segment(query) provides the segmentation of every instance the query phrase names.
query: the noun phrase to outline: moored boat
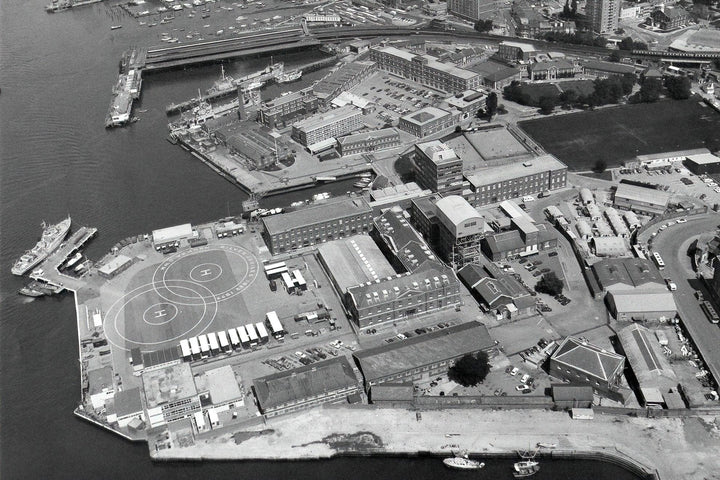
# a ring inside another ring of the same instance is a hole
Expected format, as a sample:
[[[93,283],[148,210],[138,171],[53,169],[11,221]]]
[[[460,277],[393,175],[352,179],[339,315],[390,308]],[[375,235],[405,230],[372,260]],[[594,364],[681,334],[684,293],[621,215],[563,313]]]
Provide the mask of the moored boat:
[[[465,456],[458,457],[444,458],[443,463],[450,468],[467,470],[480,469],[484,467],[486,463],[470,459]]]
[[[46,225],[43,221],[43,232],[40,240],[35,246],[20,257],[14,264],[11,271],[15,275],[22,275],[45,259],[58,248],[66,236],[70,228],[72,218],[68,217],[55,225]]]
[[[537,473],[540,469],[539,463],[534,460],[525,460],[514,463],[513,468],[513,476],[516,478],[524,478],[529,477]]]
[[[38,297],[46,295],[42,292],[33,289],[26,286],[22,288],[17,292],[25,296],[32,297]]]

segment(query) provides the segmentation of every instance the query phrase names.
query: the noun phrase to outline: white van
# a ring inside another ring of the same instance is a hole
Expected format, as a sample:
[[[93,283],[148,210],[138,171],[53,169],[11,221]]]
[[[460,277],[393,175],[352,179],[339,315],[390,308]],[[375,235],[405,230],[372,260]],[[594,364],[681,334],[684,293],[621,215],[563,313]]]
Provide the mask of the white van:
[[[529,196],[524,196],[522,199],[523,202],[530,202],[535,201],[535,198],[532,196],[527,195]]]

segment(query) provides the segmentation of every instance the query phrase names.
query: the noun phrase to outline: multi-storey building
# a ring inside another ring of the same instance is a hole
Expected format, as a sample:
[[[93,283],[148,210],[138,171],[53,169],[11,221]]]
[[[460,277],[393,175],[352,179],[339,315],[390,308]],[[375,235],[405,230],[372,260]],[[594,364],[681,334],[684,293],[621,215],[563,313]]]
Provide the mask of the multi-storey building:
[[[415,167],[417,180],[421,187],[438,193],[444,196],[462,193],[463,180],[462,169],[462,160],[455,154],[454,150],[438,140],[429,141],[415,145]]]
[[[531,57],[537,53],[535,47],[531,44],[507,41],[500,42],[496,56],[501,59],[510,62],[515,62],[520,61],[525,62],[529,61]]]
[[[440,222],[437,213],[437,208],[435,204],[439,199],[438,194],[428,195],[418,198],[412,200],[410,209],[411,217],[411,221],[417,230],[430,245],[434,246],[438,243]]]
[[[353,134],[341,137],[337,139],[337,151],[342,156],[379,151],[394,148],[401,145],[399,134],[395,128],[386,128],[378,130]]]
[[[658,27],[663,30],[670,30],[682,27],[686,25],[690,19],[689,13],[682,8],[665,7],[653,11],[650,16],[651,24]]]
[[[595,391],[606,393],[616,392],[620,387],[625,361],[625,357],[598,346],[568,336],[554,352],[549,361],[549,372],[551,376],[591,386]]]
[[[515,163],[506,165],[501,168],[490,168],[483,170],[475,170],[472,175],[465,176],[469,183],[470,189],[464,191],[463,195],[472,206],[481,206],[527,195],[534,195],[545,191],[563,188],[567,185],[567,166],[552,155],[544,155],[521,163]]]
[[[418,55],[393,47],[387,47],[374,47],[370,49],[370,57],[376,64],[377,68],[411,80],[432,88],[448,92],[461,92],[479,87],[483,80],[478,73],[438,61],[436,57],[426,54]]]
[[[464,19],[475,21],[479,20],[483,11],[483,7],[487,7],[487,3],[480,0],[447,0],[447,11],[451,14]]]
[[[413,272],[386,278],[352,287],[347,290],[345,303],[351,317],[360,329],[400,320],[409,320],[430,313],[455,307],[461,305],[460,284],[453,271],[439,262],[428,260]]]
[[[588,0],[585,9],[586,15],[594,32],[601,34],[613,33],[618,27],[621,4],[621,0]]]
[[[528,72],[531,80],[554,80],[560,78],[569,78],[574,77],[579,67],[577,69],[571,62],[560,59],[555,60],[545,61],[531,63],[528,67]]]
[[[304,120],[304,121],[293,124],[292,129],[292,137],[299,143],[305,146],[309,146],[329,139],[345,135],[357,130],[363,126],[361,121],[362,115],[362,111],[352,106],[348,105],[325,113],[317,114]]]
[[[339,201],[326,203],[292,212],[263,218],[263,234],[271,251],[275,254],[331,240],[369,231],[373,221],[371,208],[363,198],[345,198]]]
[[[493,261],[498,261],[530,255],[557,247],[557,236],[543,224],[535,224],[524,218],[520,217],[511,219],[511,227],[506,230],[489,234],[483,239],[482,250],[486,257]]]
[[[318,108],[318,99],[312,93],[312,88],[307,88],[302,90],[284,95],[262,104],[259,109],[259,121],[270,128],[274,128],[277,126],[283,126],[288,122],[292,120],[310,115],[316,112]]]
[[[462,197],[455,195],[451,195],[441,199],[436,203],[437,213],[440,223],[438,245],[439,252],[445,261],[451,264],[456,268],[460,268],[469,263],[479,262],[481,254],[481,243],[486,231],[486,223],[483,217]]]
[[[448,129],[456,125],[460,112],[449,112],[432,106],[428,106],[410,114],[404,116],[399,119],[398,128],[414,135],[420,138]]]

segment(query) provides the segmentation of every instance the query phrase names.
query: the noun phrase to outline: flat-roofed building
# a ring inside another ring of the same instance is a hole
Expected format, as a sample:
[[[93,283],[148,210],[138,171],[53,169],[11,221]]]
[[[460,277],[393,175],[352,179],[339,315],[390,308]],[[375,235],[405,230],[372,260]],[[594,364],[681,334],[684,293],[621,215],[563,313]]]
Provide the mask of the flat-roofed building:
[[[450,108],[458,111],[466,117],[475,116],[479,110],[485,107],[487,97],[487,93],[483,91],[473,90],[467,90],[447,98],[444,101]]]
[[[343,299],[349,288],[369,282],[373,282],[395,275],[395,271],[371,237],[367,235],[357,235],[352,237],[325,243],[318,248],[318,262],[323,266],[336,289]]]
[[[376,404],[399,406],[408,406],[412,405],[414,398],[414,387],[412,383],[386,383],[373,386],[369,393],[369,398],[371,403]]]
[[[646,406],[652,405],[661,406],[665,403],[668,408],[673,408],[669,405],[676,404],[678,379],[662,351],[659,344],[650,330],[638,324],[633,324],[624,328],[618,332],[618,340],[623,351],[626,356],[639,390],[641,402]],[[685,408],[684,402],[680,400],[681,408]]]
[[[479,87],[482,81],[481,76],[475,72],[458,67],[452,64],[440,62],[436,57],[425,54],[416,54],[390,46],[384,47],[374,47],[370,49],[370,59],[377,63],[377,68],[411,80],[431,88],[447,92],[460,92]]]
[[[532,44],[510,41],[501,41],[498,47],[497,57],[506,61],[513,62],[528,62],[532,56],[536,55],[537,51]]]
[[[286,94],[264,103],[258,108],[259,121],[268,127],[273,128],[285,126],[288,122],[297,120],[300,117],[305,117],[313,114],[317,111],[319,104],[318,98],[314,96],[310,87],[299,91]]]
[[[342,92],[348,90],[357,85],[366,79],[376,71],[375,63],[371,61],[354,61],[356,62],[346,63],[333,72],[332,72],[315,84],[312,88],[314,94],[324,106],[329,106],[331,101]]]
[[[683,163],[691,172],[697,175],[708,174],[715,174],[720,173],[720,157],[714,155],[710,153],[701,153],[703,154],[692,155],[688,155]]]
[[[585,7],[585,13],[591,27],[594,32],[600,34],[612,34],[618,27],[621,5],[621,0],[588,0]]]
[[[608,293],[606,302],[610,311],[618,321],[646,321],[669,320],[675,318],[677,312],[677,308],[672,293],[666,289],[665,291],[640,292],[626,291],[612,291]]]
[[[468,264],[458,271],[458,275],[479,303],[484,306],[484,310],[491,310],[507,318],[522,318],[536,313],[535,299],[521,283],[513,277],[499,272],[491,272],[479,264]]]
[[[462,268],[465,264],[479,261],[481,254],[481,241],[488,229],[484,218],[464,199],[457,195],[450,195],[439,200],[436,204],[438,218],[440,223],[438,243],[438,250],[443,259],[457,268]]]
[[[471,321],[397,342],[355,352],[354,356],[363,375],[366,391],[370,391],[373,386],[389,383],[421,382],[426,381],[440,374],[445,374],[455,361],[467,354],[475,354],[481,351],[489,352],[495,344],[484,325],[476,321]]]
[[[244,394],[241,389],[237,378],[231,366],[226,365],[221,367],[208,370],[200,374],[196,374],[194,377],[197,390],[204,404],[210,403],[215,407],[221,407],[231,405],[244,405]]]
[[[596,392],[611,393],[616,393],[620,386],[625,362],[625,357],[616,353],[608,351],[603,348],[572,337],[567,337],[550,357],[549,366],[549,372],[551,376],[572,382],[591,386]]]
[[[189,363],[181,363],[160,369],[144,372],[142,376],[143,388],[145,395],[150,425],[152,427],[193,416],[194,412],[200,411],[201,405]]]
[[[186,239],[192,238],[195,234],[190,223],[160,229],[152,231],[152,235],[153,243],[156,247],[171,244]]]
[[[706,148],[701,148],[697,149],[689,149],[677,151],[672,151],[649,154],[645,154],[636,156],[634,161],[625,162],[626,166],[634,168],[646,168],[650,170],[661,169],[665,169],[672,166],[672,162],[683,162],[690,156],[708,154],[711,152]]]
[[[482,77],[482,84],[487,87],[497,90],[501,89],[511,84],[515,80],[520,80],[522,75],[520,69],[495,61],[485,61],[467,68],[477,73]]]
[[[372,225],[372,210],[364,199],[360,198],[345,198],[283,214],[266,217],[262,218],[263,226],[263,234],[270,249],[274,254],[293,250],[305,246],[312,245],[369,231]]]
[[[493,167],[475,171],[470,174],[466,174],[466,178],[470,185],[470,189],[466,190],[463,195],[472,206],[482,206],[528,195],[535,195],[542,192],[560,189],[567,187],[567,166],[555,157],[551,155],[543,155],[523,162],[513,163],[499,167]]]
[[[114,412],[107,415],[108,423],[117,423],[120,428],[127,427],[134,419],[138,419],[144,423],[146,420],[144,410],[144,406],[142,402],[141,392],[139,387],[133,388],[116,392],[112,401],[112,407],[107,409]]]
[[[387,128],[383,129],[364,132],[343,136],[337,139],[337,151],[341,156],[345,156],[385,150],[398,147],[401,145],[399,133],[395,128]]]
[[[405,209],[409,210],[414,199],[425,197],[432,194],[431,190],[421,188],[416,182],[409,182],[403,184],[393,185],[382,188],[372,190],[369,192],[371,200],[369,204],[375,213],[377,214],[392,206],[397,205]]]
[[[665,212],[671,195],[667,192],[651,188],[642,187],[622,182],[618,184],[614,197],[614,206],[623,209],[650,214],[661,214]]]
[[[465,19],[475,21],[479,20],[487,5],[483,0],[447,0],[447,12],[455,16]]]
[[[463,180],[462,170],[463,166],[462,159],[457,156],[454,150],[438,140],[416,144],[414,157],[417,180],[421,187],[438,193],[443,196],[462,194]]]
[[[399,118],[398,128],[420,138],[437,133],[455,126],[459,113],[455,114],[432,106],[428,106],[417,111],[403,116]]]
[[[416,229],[430,245],[434,246],[438,244],[440,223],[437,213],[436,203],[439,199],[438,194],[433,194],[417,198],[412,200],[410,209],[411,217],[411,221]]]
[[[260,412],[267,417],[271,417],[310,408],[321,404],[347,402],[347,397],[359,392],[359,384],[352,367],[346,357],[340,356],[332,359],[258,378],[253,380],[253,388]]]
[[[346,135],[358,129],[362,128],[362,111],[352,106],[349,105],[323,113],[314,115],[298,123],[293,124],[292,129],[292,138],[302,145],[307,146],[313,145],[320,142]]]

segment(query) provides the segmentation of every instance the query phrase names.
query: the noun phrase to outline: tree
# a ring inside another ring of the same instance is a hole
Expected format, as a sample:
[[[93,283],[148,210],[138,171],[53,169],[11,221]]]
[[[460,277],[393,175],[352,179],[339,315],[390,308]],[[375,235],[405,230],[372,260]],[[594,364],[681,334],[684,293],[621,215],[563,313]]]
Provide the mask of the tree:
[[[593,169],[594,172],[598,173],[602,173],[606,170],[607,166],[607,164],[605,160],[600,159],[595,162]]]
[[[482,351],[474,355],[470,354],[466,354],[458,360],[450,368],[448,372],[448,378],[453,381],[465,387],[476,386],[486,378],[490,370],[489,358],[486,352]]]
[[[570,18],[571,14],[571,8],[570,10],[569,0],[566,0],[566,1],[563,8],[562,14],[562,18]]]
[[[643,82],[640,89],[639,94],[639,101],[645,103],[651,103],[656,102],[659,98],[662,91],[662,84],[660,80],[656,78],[646,78]]]
[[[680,100],[689,98],[691,93],[691,86],[690,81],[687,77],[669,76],[665,80],[665,87],[667,90],[668,94],[671,98]]]
[[[477,32],[484,33],[488,32],[493,29],[493,24],[492,20],[484,20],[480,19],[475,23],[474,28]]]
[[[577,0],[572,0],[570,9],[571,13],[572,16],[575,17],[577,16]]]
[[[486,104],[485,109],[486,113],[489,118],[488,122],[492,119],[493,115],[497,112],[498,100],[497,94],[495,92],[491,92],[488,96],[486,100]]]
[[[539,99],[538,105],[540,108],[541,113],[547,115],[553,112],[553,111],[556,106],[557,101],[555,97],[544,96]]]
[[[609,56],[609,60],[616,63],[620,61],[621,57],[620,53],[617,51],[612,51],[610,55]]]
[[[552,295],[557,295],[562,293],[563,287],[563,282],[559,279],[555,273],[551,271],[551,272],[544,274],[535,286],[535,290],[541,293],[546,293]]]
[[[568,89],[563,91],[559,96],[559,100],[563,106],[568,107],[572,106],[579,102],[579,99],[577,91],[572,89]]]
[[[634,46],[634,42],[632,38],[630,37],[626,37],[622,39],[618,45],[618,49],[628,51],[633,50]]]

